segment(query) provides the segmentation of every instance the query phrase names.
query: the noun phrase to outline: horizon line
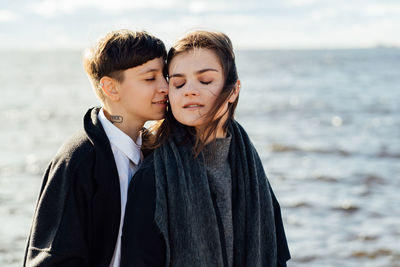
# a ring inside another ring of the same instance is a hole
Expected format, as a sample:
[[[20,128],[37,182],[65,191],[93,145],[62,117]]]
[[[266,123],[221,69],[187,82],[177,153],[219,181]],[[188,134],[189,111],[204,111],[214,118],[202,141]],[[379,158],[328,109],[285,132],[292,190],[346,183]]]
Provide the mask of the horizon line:
[[[322,50],[357,50],[380,49],[400,49],[400,45],[395,45],[377,44],[379,45],[359,46],[263,46],[253,46],[255,47],[247,46],[239,46],[233,49],[236,51],[291,51]],[[46,51],[50,52],[52,51],[56,52],[59,51],[77,51],[83,52],[89,47],[77,46],[63,47],[59,46],[47,47],[33,46],[29,48],[25,47],[10,47],[6,46],[2,47],[0,45],[0,52],[37,52],[42,52]]]

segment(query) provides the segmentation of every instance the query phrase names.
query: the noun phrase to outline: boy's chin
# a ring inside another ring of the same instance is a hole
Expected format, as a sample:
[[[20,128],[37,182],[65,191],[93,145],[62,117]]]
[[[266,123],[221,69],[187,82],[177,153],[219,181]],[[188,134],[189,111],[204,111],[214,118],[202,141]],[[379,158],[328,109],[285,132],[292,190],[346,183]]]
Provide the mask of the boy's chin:
[[[161,113],[157,115],[153,116],[153,118],[149,120],[160,120],[165,118],[165,112],[164,112],[162,113]]]

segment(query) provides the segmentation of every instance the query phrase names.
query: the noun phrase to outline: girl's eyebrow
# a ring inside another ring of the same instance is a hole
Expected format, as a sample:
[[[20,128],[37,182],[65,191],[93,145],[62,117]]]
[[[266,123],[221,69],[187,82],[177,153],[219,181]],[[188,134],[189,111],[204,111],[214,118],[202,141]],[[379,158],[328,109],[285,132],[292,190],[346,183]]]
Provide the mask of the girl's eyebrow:
[[[178,77],[184,77],[184,75],[182,74],[177,73],[175,74],[169,75],[168,74],[169,78]]]
[[[218,72],[218,70],[217,69],[209,68],[205,68],[207,69],[203,69],[195,72],[197,73],[195,74],[201,74],[205,72],[211,71]]]
[[[207,69],[202,69],[195,72],[196,75],[201,74],[205,72],[211,71],[218,72],[220,72],[216,69],[210,68],[205,68]],[[175,74],[169,75],[170,78],[177,77],[183,77],[186,75],[178,73],[173,73]]]

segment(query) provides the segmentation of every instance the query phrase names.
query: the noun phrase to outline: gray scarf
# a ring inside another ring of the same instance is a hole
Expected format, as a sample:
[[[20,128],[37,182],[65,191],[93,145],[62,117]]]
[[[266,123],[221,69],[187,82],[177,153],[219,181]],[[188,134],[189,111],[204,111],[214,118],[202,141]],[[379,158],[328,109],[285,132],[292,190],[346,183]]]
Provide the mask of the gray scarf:
[[[194,158],[191,143],[183,145],[175,135],[168,142],[154,152],[156,196],[155,220],[166,242],[166,266],[180,267],[195,266],[203,267],[224,266],[224,254],[216,212],[214,207],[202,154]],[[260,267],[277,266],[277,258],[276,239],[273,208],[269,185],[260,159],[246,132],[237,122],[233,121],[228,128],[232,138],[229,153],[229,159],[232,177],[232,197],[234,241],[234,266]]]

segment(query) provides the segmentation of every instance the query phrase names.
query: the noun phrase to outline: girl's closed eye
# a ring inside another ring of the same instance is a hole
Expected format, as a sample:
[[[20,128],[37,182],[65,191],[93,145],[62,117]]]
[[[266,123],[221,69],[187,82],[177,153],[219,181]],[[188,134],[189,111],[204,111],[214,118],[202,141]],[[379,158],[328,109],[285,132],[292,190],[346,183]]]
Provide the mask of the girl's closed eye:
[[[186,81],[184,79],[178,78],[174,78],[171,80],[170,78],[170,84],[172,81],[172,85],[177,89],[181,88],[185,85]]]
[[[185,84],[183,81],[182,83],[178,83],[174,84],[174,87],[178,89],[183,87]]]
[[[214,79],[212,75],[209,75],[207,72],[206,75],[201,75],[197,77],[199,82],[204,85],[207,85],[213,82]]]
[[[154,81],[155,79],[154,75],[153,77],[149,77],[144,80],[146,81]]]
[[[206,85],[210,84],[212,81],[213,80],[200,80],[200,83]]]

